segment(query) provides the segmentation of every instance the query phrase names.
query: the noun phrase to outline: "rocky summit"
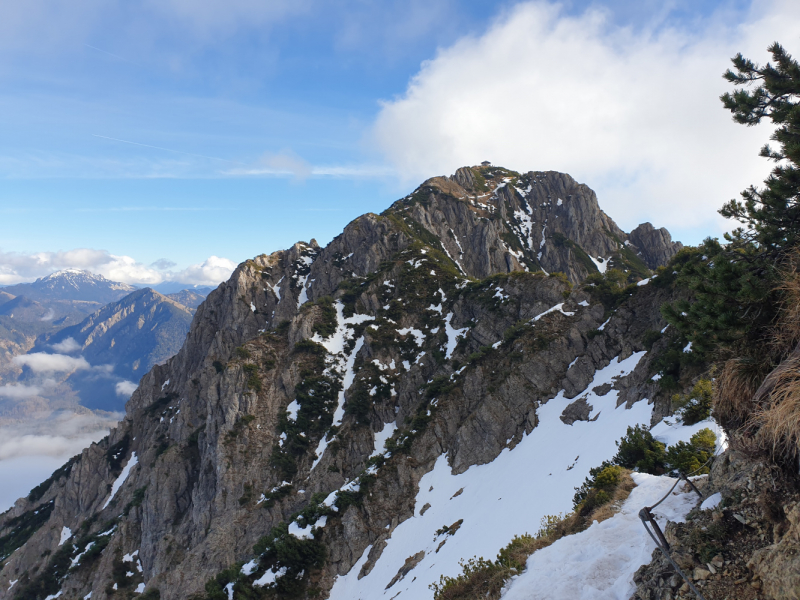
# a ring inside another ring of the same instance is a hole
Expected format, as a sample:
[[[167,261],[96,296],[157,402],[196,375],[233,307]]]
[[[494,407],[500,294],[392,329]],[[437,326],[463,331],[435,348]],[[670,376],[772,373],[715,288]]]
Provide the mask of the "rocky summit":
[[[658,307],[675,293],[652,273],[682,247],[664,230],[645,223],[626,234],[601,210],[593,190],[558,172],[518,173],[498,167],[463,167],[450,177],[433,177],[382,213],[361,215],[323,249],[314,240],[246,261],[198,307],[184,345],[175,356],[146,373],[127,404],[125,418],[108,437],[84,450],[0,517],[0,598],[28,599],[207,598],[432,598],[431,584],[460,572],[459,560],[495,553],[516,535],[537,531],[543,516],[569,510],[574,490],[592,469],[611,457],[629,425],[655,423],[669,412],[669,399],[654,380],[654,353],[667,342],[655,335],[666,327]],[[613,272],[625,291],[623,302],[609,302],[599,281]]]

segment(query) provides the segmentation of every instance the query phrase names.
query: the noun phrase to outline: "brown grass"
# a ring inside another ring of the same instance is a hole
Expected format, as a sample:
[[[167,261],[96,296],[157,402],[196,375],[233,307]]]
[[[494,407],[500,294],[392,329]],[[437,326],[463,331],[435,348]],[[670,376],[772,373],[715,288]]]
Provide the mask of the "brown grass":
[[[624,469],[620,482],[615,489],[610,502],[599,507],[584,518],[573,512],[545,528],[536,536],[527,535],[518,537],[501,552],[503,560],[491,561],[476,559],[464,562],[464,572],[456,581],[452,581],[441,591],[435,594],[435,600],[498,600],[503,587],[512,576],[524,570],[528,558],[535,552],[552,544],[563,537],[577,533],[584,530],[595,521],[602,522],[617,513],[636,485],[631,477],[631,471]]]
[[[734,358],[725,362],[723,367],[713,386],[713,416],[729,431],[734,431],[745,425],[753,410],[753,398],[765,375],[762,366],[747,358]]]
[[[772,332],[773,345],[779,355],[786,355],[795,348],[800,341],[800,273],[798,269],[800,265],[800,252],[796,251],[789,257],[785,267],[781,272],[781,284],[776,288],[781,297],[781,302],[778,320]]]
[[[786,361],[793,363],[790,367],[783,370],[776,379],[775,385],[769,397],[769,402],[757,409],[752,419],[753,424],[757,427],[756,440],[761,448],[767,451],[778,461],[795,461],[798,454],[798,442],[800,442],[800,369],[800,359],[793,357]]]

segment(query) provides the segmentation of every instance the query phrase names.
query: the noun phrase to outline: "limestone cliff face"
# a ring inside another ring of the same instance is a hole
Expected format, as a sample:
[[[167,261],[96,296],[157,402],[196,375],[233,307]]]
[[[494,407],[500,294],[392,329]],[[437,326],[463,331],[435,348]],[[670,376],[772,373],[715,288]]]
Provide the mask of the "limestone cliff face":
[[[206,582],[233,565],[256,559],[244,582],[256,597],[325,596],[336,576],[347,573],[370,545],[367,573],[399,524],[414,514],[418,482],[444,452],[454,473],[492,461],[537,426],[537,409],[562,390],[569,399],[581,394],[598,368],[642,350],[645,332],[665,327],[658,309],[668,291],[651,284],[639,287],[613,315],[575,283],[607,263],[626,270],[633,280],[649,274],[642,257],[668,257],[675,247],[650,236],[641,248],[600,211],[593,191],[566,175],[551,172],[520,175],[500,169],[461,169],[451,178],[433,178],[382,214],[360,216],[324,249],[313,241],[245,262],[198,307],[186,341],[176,356],[147,373],[128,403],[126,417],[106,440],[91,446],[0,518],[0,598],[60,598],[123,598],[158,589],[163,600],[203,596]],[[324,548],[324,558],[298,566],[271,555],[268,543],[259,562],[253,548],[258,539],[298,520],[318,528],[312,542]],[[658,396],[647,355],[632,374],[612,383],[624,405]],[[253,586],[255,577],[267,577],[272,567],[290,592]],[[585,420],[579,398],[570,418]]]

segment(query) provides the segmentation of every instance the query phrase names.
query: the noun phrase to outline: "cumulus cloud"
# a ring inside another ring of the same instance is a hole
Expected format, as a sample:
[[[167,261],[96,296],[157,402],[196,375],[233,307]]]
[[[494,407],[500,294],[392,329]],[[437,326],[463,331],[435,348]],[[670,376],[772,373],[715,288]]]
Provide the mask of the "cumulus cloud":
[[[0,398],[7,398],[15,400],[30,398],[40,395],[42,391],[42,388],[38,386],[28,386],[21,384],[7,384],[0,386]]]
[[[51,347],[59,353],[63,353],[68,354],[76,351],[81,349],[81,345],[72,337],[67,337],[67,338],[57,343],[52,344]]]
[[[91,368],[89,363],[82,357],[73,357],[61,354],[49,354],[40,352],[12,357],[12,361],[19,366],[27,366],[33,371],[37,373],[50,372],[68,372],[80,370],[85,370]]]
[[[117,383],[115,387],[116,394],[121,397],[129,398],[132,394],[138,387],[136,383],[124,380]]]
[[[114,281],[139,285],[156,285],[165,281],[177,281],[205,285],[216,285],[229,277],[236,265],[228,259],[212,256],[202,263],[194,264],[181,271],[169,270],[177,265],[173,261],[163,258],[148,266],[128,256],[111,254],[107,251],[85,248],[80,248],[61,252],[40,252],[36,253],[0,252],[0,285],[10,285],[18,283],[32,281],[58,270],[70,268],[82,269]]]
[[[485,160],[519,170],[564,170],[596,190],[603,208],[628,229],[644,220],[673,227],[722,227],[716,209],[749,185],[760,182],[772,166],[756,154],[770,134],[765,127],[749,129],[732,123],[717,97],[732,87],[720,77],[737,51],[765,63],[767,46],[776,39],[795,50],[800,19],[800,3],[784,0],[755,0],[746,18],[733,24],[724,13],[709,17],[699,30],[685,31],[669,27],[635,29],[613,25],[606,14],[593,8],[575,16],[567,14],[558,3],[523,2],[501,16],[482,36],[467,36],[423,64],[401,97],[384,103],[374,125],[373,139],[392,164],[409,180],[453,172],[456,168]]]
[[[164,280],[161,273],[138,262],[130,256],[114,255],[106,251],[86,248],[80,248],[61,252],[40,252],[34,253],[0,252],[0,285],[8,285],[32,280],[62,269],[73,268],[85,270],[101,275],[113,281],[151,285],[157,284]]]
[[[237,265],[232,261],[228,259],[215,256],[210,256],[207,260],[200,264],[192,265],[186,269],[175,273],[171,273],[171,280],[198,285],[215,285],[228,279]]]

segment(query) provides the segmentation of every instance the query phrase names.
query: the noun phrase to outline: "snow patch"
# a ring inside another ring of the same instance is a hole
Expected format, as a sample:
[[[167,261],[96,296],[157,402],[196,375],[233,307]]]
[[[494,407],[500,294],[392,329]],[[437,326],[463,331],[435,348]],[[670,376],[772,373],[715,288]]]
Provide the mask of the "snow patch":
[[[402,335],[406,335],[410,333],[414,336],[417,346],[420,347],[422,346],[425,340],[425,336],[423,332],[418,329],[407,327],[409,328],[398,329],[397,332]]]
[[[396,422],[384,424],[383,430],[375,434],[374,444],[374,448],[373,452],[370,456],[370,458],[383,453],[384,451],[385,442],[392,437],[397,428]]]
[[[111,494],[101,509],[105,509],[109,504],[126,480],[132,468],[138,464],[138,459],[134,451],[121,473],[112,486]]]
[[[470,329],[467,327],[456,329],[450,324],[453,317],[453,313],[448,313],[445,319],[445,329],[447,337],[446,355],[445,358],[450,359],[457,345],[459,338],[463,336]]]
[[[298,412],[300,408],[298,401],[295,398],[287,407],[288,418],[295,422]]]
[[[275,583],[276,579],[284,575],[287,571],[286,567],[284,567],[275,572],[269,569],[257,580],[252,583],[256,587],[272,586]]]
[[[596,258],[589,256],[590,260],[594,263],[600,273],[603,274],[606,272],[608,265],[610,259],[605,259],[601,257]]]
[[[530,322],[535,322],[539,320],[546,315],[557,311],[560,312],[566,316],[573,316],[576,314],[573,312],[567,312],[563,310],[564,303],[561,303],[554,306],[540,314],[532,318]]]
[[[713,509],[717,507],[721,501],[721,492],[716,492],[718,493],[713,494],[704,500],[700,506],[700,509],[703,510]]]
[[[60,540],[58,546],[62,545],[72,536],[72,532],[70,528],[63,526],[60,535]]]

